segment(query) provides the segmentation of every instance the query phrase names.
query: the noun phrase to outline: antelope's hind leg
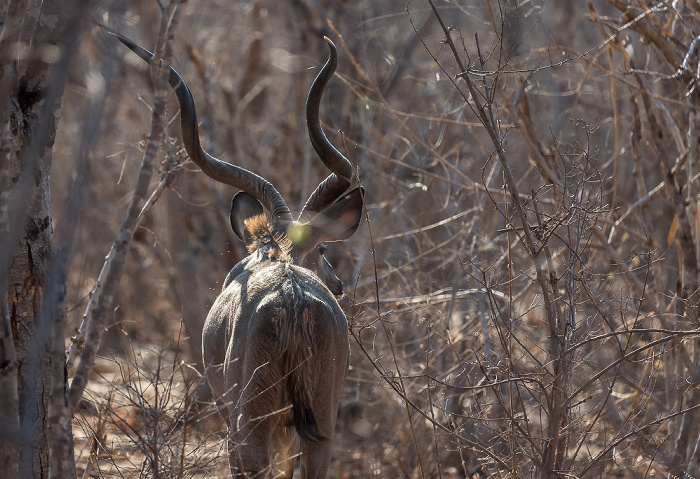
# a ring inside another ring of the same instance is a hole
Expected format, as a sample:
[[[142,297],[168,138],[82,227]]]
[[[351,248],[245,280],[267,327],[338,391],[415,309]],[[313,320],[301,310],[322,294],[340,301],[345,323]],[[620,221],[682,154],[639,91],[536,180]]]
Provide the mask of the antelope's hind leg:
[[[229,462],[233,479],[257,478],[291,479],[293,476],[295,463],[299,452],[299,442],[297,434],[293,428],[281,426],[279,419],[275,417],[269,417],[265,419],[241,426],[237,431],[229,430]],[[235,421],[231,419],[232,427],[236,427]]]
[[[302,442],[301,475],[302,479],[326,479],[331,457],[332,447],[331,442],[316,444],[311,444]]]
[[[278,478],[290,479],[293,477],[296,460],[299,455],[300,449],[300,443],[299,438],[293,426],[283,426],[281,425],[277,428],[274,440],[275,445],[273,451],[272,461],[275,465],[276,473],[273,477]]]
[[[340,388],[336,388],[338,389],[333,396],[329,396],[327,402],[321,403],[317,402],[314,406],[320,430],[327,440],[322,442],[301,441],[301,452],[302,450],[301,463],[302,479],[325,479],[327,476],[332,450],[332,441],[337,418],[338,400]]]
[[[270,442],[271,430],[274,426],[269,424],[269,420],[257,421],[251,424],[237,425],[235,418],[229,417],[230,426],[228,432],[228,447],[231,475],[233,479],[239,479],[258,478],[262,479],[271,477],[270,456]]]

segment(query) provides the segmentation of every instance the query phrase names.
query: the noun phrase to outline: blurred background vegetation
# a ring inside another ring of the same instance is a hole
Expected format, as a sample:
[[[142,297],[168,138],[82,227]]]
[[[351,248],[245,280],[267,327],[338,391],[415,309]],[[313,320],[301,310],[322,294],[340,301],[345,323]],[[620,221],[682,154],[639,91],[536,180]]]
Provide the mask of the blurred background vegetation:
[[[173,64],[192,90],[200,117],[200,135],[209,153],[270,179],[296,212],[327,172],[312,152],[303,116],[306,93],[327,53],[323,34],[336,41],[340,65],[324,96],[321,114],[328,137],[355,165],[366,196],[367,219],[353,238],[328,250],[347,291],[342,303],[351,326],[351,367],[340,408],[330,477],[671,477],[700,477],[700,343],[698,339],[698,50],[700,8],[694,0],[511,1],[507,0],[382,0],[183,1],[172,45]],[[201,364],[201,325],[229,269],[244,256],[244,248],[230,230],[227,214],[233,189],[215,183],[185,159],[174,98],[169,104],[169,138],[158,159],[161,170],[182,164],[176,183],[164,193],[134,237],[93,378],[74,427],[79,476],[130,477],[154,474],[139,458],[150,455],[144,424],[155,425],[153,442],[165,447],[183,441],[186,433],[172,436],[173,421],[188,421],[186,466],[174,459],[172,477],[218,477],[227,473],[221,418],[205,407],[186,420]],[[80,39],[65,91],[51,177],[54,229],[66,214],[69,186],[77,168],[84,168],[83,194],[67,280],[69,331],[76,329],[134,190],[149,127],[153,92],[144,63],[96,26]],[[92,17],[152,50],[162,13],[158,1],[94,2]],[[83,131],[99,122],[86,166],[76,165]],[[95,115],[95,103],[101,87],[109,92]],[[155,390],[173,400],[159,404]],[[526,222],[514,203],[515,187]]]

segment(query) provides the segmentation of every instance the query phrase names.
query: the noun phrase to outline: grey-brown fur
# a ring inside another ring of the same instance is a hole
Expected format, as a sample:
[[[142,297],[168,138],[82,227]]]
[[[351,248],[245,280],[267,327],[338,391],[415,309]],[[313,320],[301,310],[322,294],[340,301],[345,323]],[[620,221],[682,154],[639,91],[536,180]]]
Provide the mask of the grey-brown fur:
[[[251,255],[233,268],[227,285],[213,306],[205,323],[203,348],[208,359],[219,361],[207,363],[207,377],[217,398],[220,411],[230,430],[229,446],[232,474],[238,478],[269,470],[272,477],[292,477],[295,456],[301,441],[303,465],[308,477],[325,477],[338,404],[347,369],[349,353],[347,325],[345,317],[334,296],[312,271],[293,264],[270,232],[265,237],[253,237],[252,244],[260,245]]]

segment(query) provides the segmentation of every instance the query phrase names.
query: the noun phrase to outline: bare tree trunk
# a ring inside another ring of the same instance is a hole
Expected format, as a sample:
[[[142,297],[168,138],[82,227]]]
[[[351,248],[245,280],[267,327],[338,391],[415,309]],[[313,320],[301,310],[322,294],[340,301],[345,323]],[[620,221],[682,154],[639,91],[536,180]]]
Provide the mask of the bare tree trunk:
[[[2,419],[0,475],[4,477],[36,478],[49,476],[50,433],[49,414],[52,387],[59,391],[65,391],[65,374],[53,378],[51,371],[63,371],[65,356],[63,341],[55,341],[57,334],[63,337],[65,315],[61,313],[64,284],[60,265],[54,263],[49,177],[52,161],[52,152],[60,111],[68,63],[74,43],[83,25],[78,21],[83,15],[85,1],[78,0],[69,5],[65,2],[29,0],[24,2],[7,2],[2,12],[3,33],[0,54],[1,81],[0,114],[1,140],[0,178],[3,193],[0,202],[0,229],[3,233],[0,251],[0,312],[3,318],[0,333],[0,380],[3,393],[0,397]],[[69,450],[64,453],[72,462],[72,444],[69,437],[63,439]]]
[[[45,287],[50,280],[48,270],[52,252],[51,244],[52,240],[49,180],[51,152],[56,126],[56,120],[47,120],[45,112],[56,118],[60,108],[60,96],[38,101],[48,89],[46,70],[26,72],[19,79],[19,84],[12,85],[10,109],[13,124],[19,127],[12,132],[11,149],[7,170],[10,180],[10,210],[12,214],[7,229],[9,261],[7,298],[10,323],[17,353],[18,367],[18,408],[20,433],[16,442],[19,449],[19,477],[41,477],[41,470],[48,470],[47,413],[51,380],[42,373],[50,369],[48,334],[50,326],[41,314]]]
[[[9,199],[11,146],[9,103],[3,98],[0,107],[0,295],[0,390],[5,392],[0,395],[0,472],[9,477],[17,477],[19,464],[16,440],[19,430],[19,414],[17,362],[17,356],[14,342],[8,302],[8,265],[10,256],[4,252],[9,252],[10,214],[10,203]],[[0,91],[6,91],[9,83],[7,63],[3,59],[1,66]],[[1,42],[0,51],[5,51]]]

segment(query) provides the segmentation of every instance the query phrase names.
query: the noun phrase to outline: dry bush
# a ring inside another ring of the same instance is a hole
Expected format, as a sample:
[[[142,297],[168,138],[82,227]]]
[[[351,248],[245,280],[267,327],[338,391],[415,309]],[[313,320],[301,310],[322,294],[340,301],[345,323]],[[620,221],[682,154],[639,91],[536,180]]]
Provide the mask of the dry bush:
[[[422,96],[410,105],[409,116],[375,90],[368,93],[395,129],[398,123],[408,146],[405,156],[398,147],[387,155],[413,171],[412,184],[391,183],[399,200],[387,205],[391,223],[378,214],[373,231],[379,259],[376,281],[378,308],[356,317],[352,328],[360,348],[390,388],[383,392],[403,397],[396,410],[404,410],[403,424],[411,433],[394,432],[396,453],[381,457],[387,466],[401,457],[406,477],[432,477],[459,469],[463,475],[572,476],[697,474],[698,448],[697,345],[697,196],[692,192],[697,146],[694,58],[691,54],[687,69],[680,68],[686,53],[692,53],[697,23],[690,6],[675,2],[676,11],[611,2],[545,8],[532,2],[475,4],[441,6],[434,12],[447,24],[417,33],[444,78],[440,94]],[[391,399],[383,397],[376,421],[381,431]],[[438,31],[442,41],[430,38]]]
[[[135,362],[124,363],[117,358],[105,358],[96,365],[91,388],[84,398],[74,424],[74,429],[79,477],[113,477],[194,478],[226,473],[225,453],[219,435],[214,432],[220,425],[221,420],[212,409],[199,409],[196,391],[200,379],[182,360],[180,352],[181,344],[174,343],[156,352],[143,347],[134,352]]]
[[[340,66],[323,100],[322,115],[329,137],[353,160],[366,191],[368,223],[354,239],[330,249],[348,291],[344,304],[351,325],[353,354],[335,442],[332,477],[621,477],[700,476],[698,299],[697,88],[699,13],[694,2],[613,1],[565,2],[472,0],[432,2],[363,1],[350,3],[260,0],[220,4],[184,3],[174,43],[174,64],[194,91],[209,152],[269,178],[296,209],[326,173],[313,154],[304,129],[303,106],[308,87],[325,53],[321,32],[338,41]],[[188,163],[139,231],[128,261],[105,351],[133,359],[140,350],[178,336],[180,317],[189,328],[189,362],[199,364],[200,327],[226,273],[243,252],[228,228],[229,189],[212,183]],[[85,202],[69,277],[69,301],[76,325],[133,189],[151,100],[149,86],[139,62],[95,30],[86,43],[66,96],[53,176],[55,192],[71,177],[72,139],[81,131],[92,75],[102,75],[110,87],[85,182]],[[150,48],[159,14],[156,2],[134,2],[104,17],[114,28]],[[179,123],[173,120],[168,134],[177,139]],[[55,194],[57,218],[63,203]],[[180,148],[174,139],[169,154]]]

